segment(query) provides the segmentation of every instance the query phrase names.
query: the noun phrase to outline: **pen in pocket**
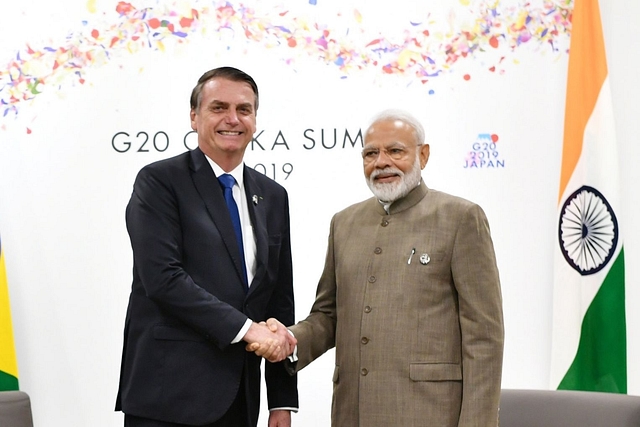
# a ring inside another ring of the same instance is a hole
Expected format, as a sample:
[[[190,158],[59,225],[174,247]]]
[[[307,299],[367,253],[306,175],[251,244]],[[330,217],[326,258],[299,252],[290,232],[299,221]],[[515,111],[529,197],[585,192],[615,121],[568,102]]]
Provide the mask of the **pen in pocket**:
[[[408,259],[407,264],[411,264],[412,257],[415,253],[415,248],[412,248],[411,253],[410,251],[410,255]]]

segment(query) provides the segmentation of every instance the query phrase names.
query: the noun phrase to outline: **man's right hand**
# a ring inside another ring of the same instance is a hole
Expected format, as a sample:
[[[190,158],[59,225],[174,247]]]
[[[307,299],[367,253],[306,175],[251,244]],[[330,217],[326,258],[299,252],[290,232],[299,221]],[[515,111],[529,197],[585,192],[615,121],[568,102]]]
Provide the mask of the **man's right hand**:
[[[273,335],[266,340],[262,341],[255,340],[249,341],[247,337],[251,331],[251,327],[244,340],[248,342],[245,350],[255,352],[256,355],[263,357],[271,362],[278,362],[283,360],[287,357],[292,354],[297,343],[297,341],[284,325],[275,318],[269,318],[266,323],[262,322],[254,325],[261,326],[267,329]],[[273,336],[278,337],[273,340]]]
[[[281,361],[292,354],[297,342],[284,325],[272,317],[265,322],[253,323],[243,339],[247,344],[246,349],[255,353],[259,356],[261,356],[273,363]]]

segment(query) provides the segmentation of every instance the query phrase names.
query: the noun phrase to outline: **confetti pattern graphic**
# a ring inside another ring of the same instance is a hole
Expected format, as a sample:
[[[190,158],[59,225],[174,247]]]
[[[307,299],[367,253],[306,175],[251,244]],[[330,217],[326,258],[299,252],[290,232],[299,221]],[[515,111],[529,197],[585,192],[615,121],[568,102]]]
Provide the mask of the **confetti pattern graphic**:
[[[490,73],[505,73],[504,64],[509,61],[518,62],[513,56],[522,47],[558,56],[566,54],[571,27],[572,0],[543,1],[534,8],[528,0],[517,6],[502,7],[500,1],[477,1],[459,0],[459,7],[466,8],[473,19],[469,23],[450,15],[445,23],[428,15],[418,22],[407,21],[403,31],[386,34],[367,25],[367,16],[356,10],[346,13],[337,12],[331,23],[317,21],[312,15],[294,14],[284,6],[248,5],[232,1],[175,1],[157,0],[150,6],[137,6],[135,2],[118,2],[115,9],[101,14],[95,14],[95,2],[89,2],[88,13],[93,19],[79,23],[80,28],[68,34],[61,42],[45,45],[26,44],[0,70],[0,128],[5,128],[1,121],[23,115],[24,107],[46,91],[62,91],[65,87],[86,84],[88,70],[146,50],[170,52],[178,46],[197,38],[206,38],[220,44],[221,50],[253,46],[271,50],[285,63],[293,66],[301,59],[317,61],[318,66],[333,67],[344,80],[363,70],[374,76],[395,75],[423,85],[445,73],[455,73],[455,65],[462,60],[480,61]],[[323,7],[310,0],[306,6],[311,11]],[[465,80],[471,80],[469,73],[459,76]]]

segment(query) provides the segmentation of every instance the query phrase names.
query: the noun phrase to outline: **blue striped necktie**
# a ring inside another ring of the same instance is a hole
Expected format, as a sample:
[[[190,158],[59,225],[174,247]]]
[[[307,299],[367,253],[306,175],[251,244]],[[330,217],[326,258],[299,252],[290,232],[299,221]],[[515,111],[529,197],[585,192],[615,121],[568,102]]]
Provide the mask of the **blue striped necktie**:
[[[246,266],[245,260],[241,225],[238,208],[233,196],[233,187],[236,183],[235,178],[229,174],[223,174],[217,178],[223,188],[224,196],[231,219],[238,244],[242,266],[245,291],[249,290],[248,289]]]

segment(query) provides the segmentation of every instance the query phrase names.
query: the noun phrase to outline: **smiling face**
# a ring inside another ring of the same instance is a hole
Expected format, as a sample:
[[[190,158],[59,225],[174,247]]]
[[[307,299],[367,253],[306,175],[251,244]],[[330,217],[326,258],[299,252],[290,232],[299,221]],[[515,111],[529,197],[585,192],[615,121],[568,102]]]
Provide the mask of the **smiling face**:
[[[429,155],[429,144],[418,145],[417,139],[415,130],[408,124],[398,119],[384,119],[372,124],[366,132],[363,153],[363,159],[364,173],[369,187],[376,197],[382,201],[391,202],[403,197],[419,184],[421,176],[421,171],[426,165]]]
[[[235,81],[224,78],[213,78],[205,83],[202,90],[199,106],[190,113],[192,129],[198,133],[198,147],[227,172],[231,170],[241,163],[246,148],[256,130],[256,96],[249,84],[241,81]]]

